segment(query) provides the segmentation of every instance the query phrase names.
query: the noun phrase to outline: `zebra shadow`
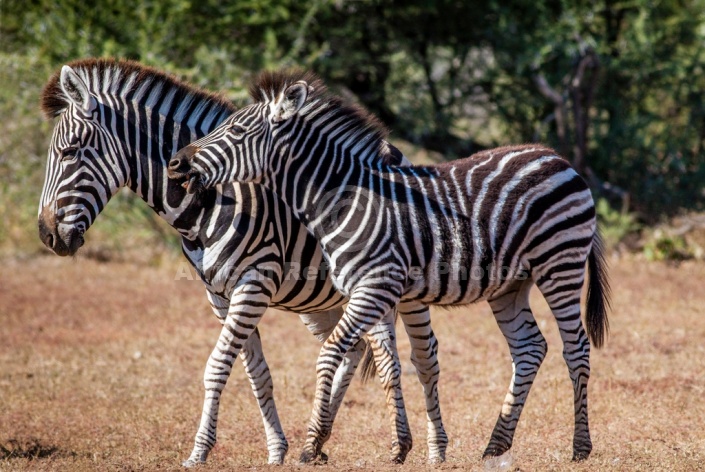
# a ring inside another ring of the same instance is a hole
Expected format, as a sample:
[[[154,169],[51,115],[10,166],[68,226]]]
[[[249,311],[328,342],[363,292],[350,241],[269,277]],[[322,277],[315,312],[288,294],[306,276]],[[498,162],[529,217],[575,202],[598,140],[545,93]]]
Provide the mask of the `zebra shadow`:
[[[0,461],[15,459],[25,459],[29,460],[44,459],[54,457],[76,457],[79,455],[75,452],[62,450],[54,445],[43,444],[38,438],[30,438],[25,440],[9,439],[4,443],[0,443]]]

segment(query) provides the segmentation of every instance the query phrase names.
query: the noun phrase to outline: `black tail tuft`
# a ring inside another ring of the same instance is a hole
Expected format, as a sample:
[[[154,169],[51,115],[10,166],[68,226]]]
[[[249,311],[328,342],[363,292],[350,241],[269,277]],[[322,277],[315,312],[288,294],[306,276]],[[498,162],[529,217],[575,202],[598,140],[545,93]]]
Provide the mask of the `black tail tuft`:
[[[363,359],[361,365],[359,369],[360,380],[363,384],[368,382],[372,378],[374,377],[377,372],[373,351],[368,340],[364,340],[366,341],[365,350],[363,354]],[[396,324],[398,317],[398,310],[395,310],[394,319],[394,323]]]
[[[375,376],[376,372],[376,365],[374,359],[374,355],[371,347],[370,346],[369,342],[365,342],[365,350],[363,355],[363,359],[360,368],[360,380],[363,384],[366,383]]]
[[[604,343],[609,331],[609,326],[607,310],[610,306],[610,298],[611,292],[607,270],[607,266],[604,253],[603,243],[598,230],[594,235],[591,251],[588,257],[588,275],[587,304],[586,317],[587,331],[591,342],[596,348],[600,348]]]

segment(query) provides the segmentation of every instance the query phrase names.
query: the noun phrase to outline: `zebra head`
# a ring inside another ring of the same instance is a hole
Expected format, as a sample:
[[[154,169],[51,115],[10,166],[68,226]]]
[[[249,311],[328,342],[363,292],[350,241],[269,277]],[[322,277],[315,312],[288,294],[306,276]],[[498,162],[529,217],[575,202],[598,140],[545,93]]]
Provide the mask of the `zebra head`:
[[[39,205],[38,218],[39,235],[44,244],[60,256],[73,255],[83,245],[83,235],[110,198],[125,184],[126,172],[116,163],[102,161],[96,158],[112,153],[106,151],[114,148],[101,122],[104,111],[88,87],[89,75],[85,70],[77,71],[67,65],[47,83],[43,95],[43,110],[48,117],[59,117],[59,122],[55,125],[48,153],[45,180]]]
[[[301,111],[314,88],[320,80],[311,74],[301,72],[297,74],[284,75],[276,73],[266,73],[251,90],[255,103],[239,110],[228,118],[210,134],[181,149],[169,162],[167,175],[171,179],[182,181],[189,193],[225,182],[259,182],[271,175],[270,170],[277,168],[281,164],[275,160],[290,144],[287,139],[298,126]]]
[[[190,196],[178,182],[167,179],[166,172],[168,162],[176,150],[208,133],[236,110],[232,103],[223,97],[192,86],[169,74],[132,61],[103,58],[89,58],[71,62],[50,78],[42,94],[42,110],[48,118],[58,118],[49,150],[45,182],[39,206],[39,231],[42,241],[59,255],[74,254],[82,243],[82,236],[120,187],[127,186],[169,224],[186,237],[196,237],[206,205],[211,207],[215,192],[204,192]]]

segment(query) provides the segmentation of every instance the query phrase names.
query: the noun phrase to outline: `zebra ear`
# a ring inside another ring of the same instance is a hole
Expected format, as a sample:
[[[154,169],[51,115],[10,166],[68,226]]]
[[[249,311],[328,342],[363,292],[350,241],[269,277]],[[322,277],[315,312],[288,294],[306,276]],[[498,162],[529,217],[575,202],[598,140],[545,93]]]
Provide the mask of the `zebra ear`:
[[[93,112],[97,105],[95,98],[90,93],[86,84],[70,66],[63,65],[60,76],[60,85],[66,96],[80,109],[87,113]]]
[[[275,107],[272,119],[273,122],[281,122],[287,120],[296,114],[302,108],[309,93],[309,87],[307,83],[303,81],[299,81],[288,87],[283,93],[279,102]]]

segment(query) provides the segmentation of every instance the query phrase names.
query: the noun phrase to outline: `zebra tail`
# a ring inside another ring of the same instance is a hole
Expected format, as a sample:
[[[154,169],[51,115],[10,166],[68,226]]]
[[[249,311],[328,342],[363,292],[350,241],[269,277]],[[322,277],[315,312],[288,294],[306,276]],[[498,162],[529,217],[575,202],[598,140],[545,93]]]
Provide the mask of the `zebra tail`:
[[[377,371],[373,352],[368,341],[365,339],[365,350],[363,354],[363,359],[360,368],[360,380],[363,384],[367,383],[370,379],[374,377]],[[395,310],[394,321],[395,326],[399,315],[397,310]]]
[[[589,279],[587,293],[586,322],[588,335],[592,344],[597,348],[601,348],[605,341],[609,331],[609,325],[607,311],[610,306],[610,297],[611,293],[602,239],[598,230],[595,231],[592,247],[588,257],[588,275]]]
[[[373,378],[376,372],[376,365],[374,359],[374,355],[369,343],[365,339],[365,350],[363,354],[363,359],[360,368],[360,380],[363,384],[368,382],[372,378]]]

